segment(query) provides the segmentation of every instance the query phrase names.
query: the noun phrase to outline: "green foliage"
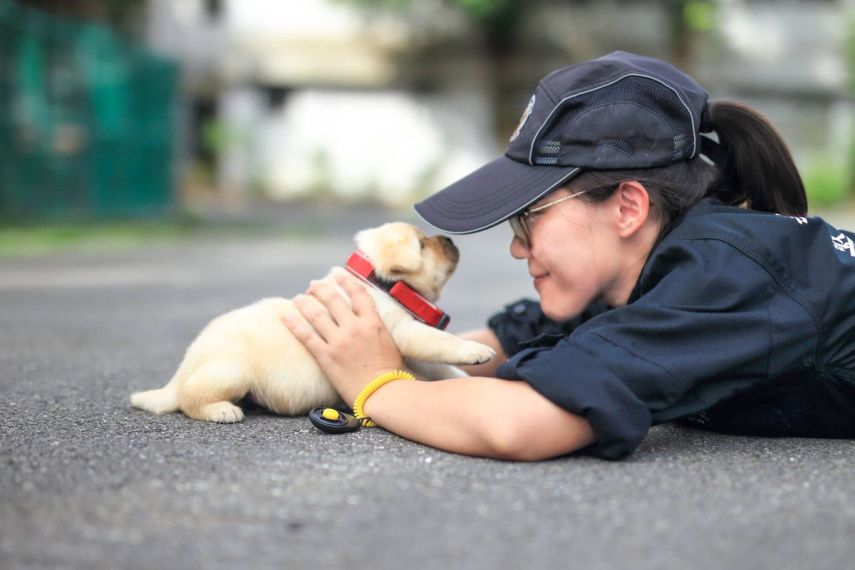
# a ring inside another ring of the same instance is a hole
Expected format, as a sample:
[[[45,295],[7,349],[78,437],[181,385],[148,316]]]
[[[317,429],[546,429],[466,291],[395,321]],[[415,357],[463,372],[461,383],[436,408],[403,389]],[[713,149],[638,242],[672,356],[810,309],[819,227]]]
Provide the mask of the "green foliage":
[[[803,172],[803,179],[810,206],[827,206],[841,201],[846,198],[849,193],[852,177],[852,165],[829,159],[825,157],[819,157],[811,161]]]
[[[509,13],[516,13],[520,3],[519,0],[451,0],[450,3],[455,5],[461,9],[467,16],[477,21],[487,21],[504,19],[503,17]]]
[[[712,30],[715,25],[715,4],[709,0],[690,0],[683,3],[683,19],[686,26],[691,30],[697,32],[706,32]]]
[[[198,239],[251,239],[261,236],[273,236],[283,239],[315,237],[321,231],[316,214],[308,214],[305,219],[289,222],[286,227],[275,220],[261,219],[255,216],[230,218],[215,217],[211,218],[185,211],[166,218],[143,220],[122,220],[98,222],[30,222],[0,223],[0,258],[23,258],[70,251],[92,252],[125,251],[150,248],[154,245],[167,247]]]
[[[166,242],[195,234],[199,229],[199,223],[192,218],[187,217],[174,220],[158,221],[124,221],[100,223],[52,223],[0,226],[0,258],[9,257],[24,257],[71,249],[100,250],[98,251],[125,249],[149,245],[154,242]]]
[[[212,119],[204,122],[201,126],[201,143],[204,150],[214,154],[218,154],[227,148],[231,140],[234,138],[224,122]]]
[[[522,0],[443,0],[445,4],[456,8],[476,22],[487,23],[506,20],[508,16],[517,15],[523,4]],[[663,0],[675,5],[682,12],[685,24],[691,29],[697,31],[708,31],[714,26],[715,6],[715,0]],[[337,0],[343,3],[347,3],[370,9],[408,10],[419,0]],[[585,0],[574,2],[580,4],[589,3]]]
[[[476,21],[487,22],[504,19],[508,13],[515,13],[520,4],[520,0],[444,0],[445,3],[459,9],[469,17]],[[339,0],[339,1],[356,5],[371,9],[381,9],[404,10],[411,8],[416,0]]]

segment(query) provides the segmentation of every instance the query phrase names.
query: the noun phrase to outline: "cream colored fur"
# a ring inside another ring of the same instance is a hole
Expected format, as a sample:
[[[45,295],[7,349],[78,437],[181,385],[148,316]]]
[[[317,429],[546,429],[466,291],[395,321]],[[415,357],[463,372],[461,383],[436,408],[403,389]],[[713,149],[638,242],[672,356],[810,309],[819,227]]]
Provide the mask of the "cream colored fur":
[[[180,411],[195,419],[226,423],[242,421],[244,412],[235,403],[245,396],[281,415],[301,415],[315,407],[341,404],[340,399],[310,354],[280,321],[284,314],[301,318],[290,299],[268,298],[225,314],[211,321],[189,347],[176,373],[165,387],[131,394],[132,406],[157,414]],[[427,237],[411,224],[391,223],[356,234],[357,245],[372,262],[378,275],[389,280],[403,280],[430,300],[435,300],[458,263],[458,253],[451,241],[439,236]],[[437,379],[465,375],[453,364],[474,364],[488,361],[495,353],[489,347],[463,339],[420,323],[385,293],[365,284],[385,325],[411,369],[423,377]],[[344,298],[349,298],[334,280],[337,274],[347,271],[336,266],[323,279],[336,286]]]

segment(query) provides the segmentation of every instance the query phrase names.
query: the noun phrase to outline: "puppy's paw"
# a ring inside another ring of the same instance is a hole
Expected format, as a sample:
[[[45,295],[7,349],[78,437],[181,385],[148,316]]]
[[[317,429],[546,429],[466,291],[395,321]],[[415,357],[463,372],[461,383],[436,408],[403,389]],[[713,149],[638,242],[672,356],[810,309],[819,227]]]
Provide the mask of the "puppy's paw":
[[[219,423],[233,423],[242,421],[244,418],[244,414],[241,408],[227,401],[222,401],[206,405],[201,408],[201,412],[204,420]]]
[[[451,364],[480,364],[488,361],[495,356],[495,351],[491,348],[483,344],[472,341],[465,341],[457,355],[458,359]]]

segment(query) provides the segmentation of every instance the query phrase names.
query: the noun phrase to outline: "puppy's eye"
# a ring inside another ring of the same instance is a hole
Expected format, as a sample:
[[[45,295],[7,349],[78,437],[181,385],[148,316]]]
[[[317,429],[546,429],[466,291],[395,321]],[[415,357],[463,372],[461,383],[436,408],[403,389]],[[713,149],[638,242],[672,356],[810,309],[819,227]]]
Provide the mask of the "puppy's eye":
[[[423,237],[420,241],[420,246],[421,250],[424,250],[426,246],[425,244],[425,240]]]

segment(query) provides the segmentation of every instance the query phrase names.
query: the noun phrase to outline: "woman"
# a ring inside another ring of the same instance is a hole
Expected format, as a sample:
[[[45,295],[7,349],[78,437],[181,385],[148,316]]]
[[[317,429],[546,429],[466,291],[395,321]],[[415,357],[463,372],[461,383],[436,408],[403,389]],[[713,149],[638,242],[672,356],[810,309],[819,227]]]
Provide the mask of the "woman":
[[[416,206],[424,220],[448,233],[473,233],[508,220],[514,232],[510,254],[526,262],[541,302],[517,302],[490,320],[489,328],[468,335],[497,349],[494,361],[467,370],[474,377],[436,382],[388,381],[401,378],[402,360],[364,292],[345,281],[352,306],[325,287],[313,287],[297,303],[310,324],[285,323],[315,356],[341,395],[384,428],[414,441],[460,453],[518,460],[537,460],[579,451],[610,459],[625,457],[637,447],[652,424],[681,419],[716,430],[757,435],[855,437],[855,253],[852,238],[817,218],[805,218],[807,203],[802,182],[784,143],[769,124],[752,109],[733,103],[708,103],[708,94],[691,78],[663,61],[620,52],[555,71],[540,82],[503,156]],[[715,131],[719,142],[701,134]]]

